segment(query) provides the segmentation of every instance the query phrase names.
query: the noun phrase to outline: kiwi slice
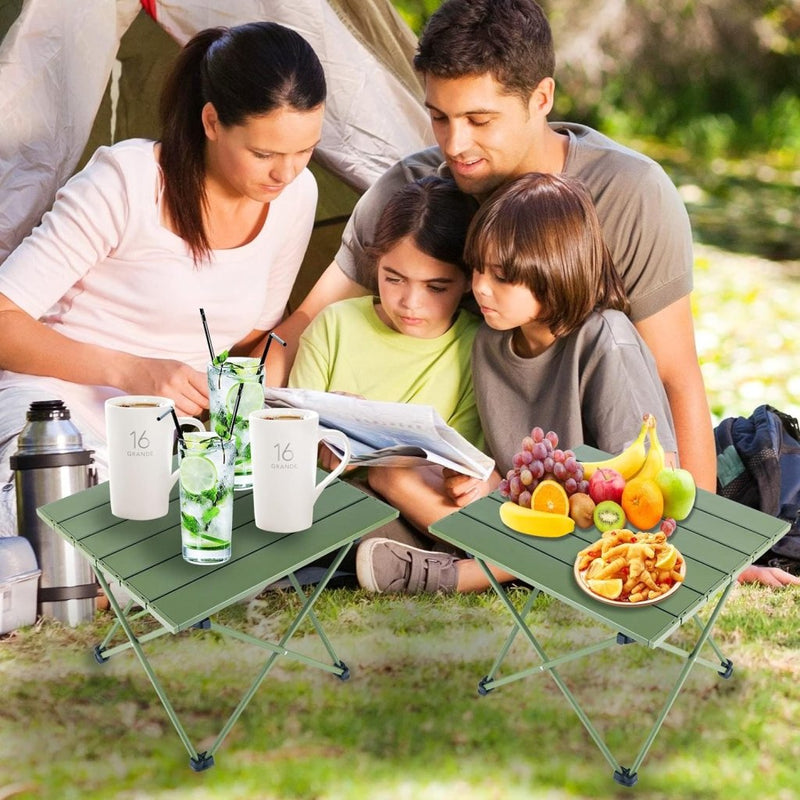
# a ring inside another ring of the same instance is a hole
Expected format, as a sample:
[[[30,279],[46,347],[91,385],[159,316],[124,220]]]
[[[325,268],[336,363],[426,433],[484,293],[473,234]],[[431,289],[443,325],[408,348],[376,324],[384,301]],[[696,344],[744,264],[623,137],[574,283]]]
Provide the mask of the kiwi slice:
[[[599,503],[595,508],[593,514],[593,520],[596,527],[600,532],[604,532],[612,530],[616,530],[624,528],[626,521],[626,516],[621,506],[615,502],[610,500],[606,500]]]

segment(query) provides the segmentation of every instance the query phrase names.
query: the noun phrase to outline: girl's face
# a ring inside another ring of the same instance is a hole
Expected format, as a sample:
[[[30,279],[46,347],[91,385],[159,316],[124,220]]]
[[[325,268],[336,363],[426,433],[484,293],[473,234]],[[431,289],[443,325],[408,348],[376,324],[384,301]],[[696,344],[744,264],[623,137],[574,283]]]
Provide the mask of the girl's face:
[[[307,165],[320,138],[324,111],[323,105],[309,111],[299,111],[286,107],[275,110],[267,114],[248,117],[243,124],[226,127],[220,123],[213,105],[207,102],[202,117],[207,139],[206,158],[207,179],[214,182],[215,186],[232,198],[243,197],[262,203],[267,203],[277,198],[281,192]]]
[[[496,330],[510,330],[519,328],[528,346],[521,355],[532,355],[544,349],[551,344],[554,339],[548,327],[537,321],[542,308],[534,293],[525,285],[508,283],[500,271],[488,264],[482,273],[474,271],[472,277],[472,290],[487,325]]]
[[[418,338],[435,338],[445,333],[450,327],[462,297],[469,289],[468,279],[456,265],[438,260],[420,251],[408,235],[381,257],[378,264],[378,286],[381,305],[376,308],[378,315],[385,324],[397,332]]]

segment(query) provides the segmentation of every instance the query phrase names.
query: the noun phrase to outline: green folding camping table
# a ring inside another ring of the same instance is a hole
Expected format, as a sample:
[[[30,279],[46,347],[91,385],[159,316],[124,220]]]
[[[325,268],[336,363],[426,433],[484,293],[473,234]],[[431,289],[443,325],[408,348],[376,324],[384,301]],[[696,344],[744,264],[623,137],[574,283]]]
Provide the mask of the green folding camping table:
[[[173,490],[168,515],[152,522],[124,520],[111,515],[107,482],[38,508],[39,516],[89,559],[117,617],[103,641],[94,650],[100,664],[119,652],[133,648],[190,757],[190,766],[197,772],[213,766],[215,753],[280,656],[294,659],[324,670],[347,681],[350,669],[338,657],[312,608],[354,542],[361,536],[395,518],[398,511],[338,479],[325,489],[315,505],[313,525],[309,530],[290,534],[271,533],[255,528],[252,492],[235,494],[231,559],[224,564],[209,566],[190,565],[182,557],[177,489]],[[264,664],[208,751],[199,752],[190,740],[141,645],[167,634],[177,634],[190,628],[207,629],[262,648],[269,653]],[[303,601],[301,608],[277,644],[213,622],[212,615],[285,577]],[[288,643],[306,617],[311,621],[332,662],[324,662],[287,648]],[[330,553],[332,561],[314,589],[307,595],[294,573]],[[131,623],[147,614],[159,623],[159,627],[137,637]],[[109,589],[108,578],[116,579],[132,598],[124,610]],[[121,628],[128,640],[111,646]]]
[[[556,538],[533,537],[515,532],[500,522],[499,507],[504,500],[497,492],[470,505],[430,526],[431,533],[474,556],[513,619],[513,626],[488,674],[478,682],[478,692],[483,695],[498,687],[534,674],[549,673],[614,771],[613,776],[618,783],[629,786],[635,785],[639,768],[695,663],[715,670],[725,679],[733,673],[733,662],[725,658],[710,633],[741,572],[788,531],[789,523],[701,490],[691,513],[678,527],[670,539],[686,560],[686,577],[680,588],[658,604],[626,608],[610,605],[588,595],[578,585],[573,569],[578,552],[601,535],[594,527]],[[557,670],[562,665],[613,646],[634,643],[666,651],[686,660],[631,767],[621,766]],[[529,625],[535,600],[541,592],[595,619],[615,632],[612,636],[564,655],[549,657]],[[534,666],[500,677],[500,667],[519,633],[527,639],[540,659]],[[517,608],[486,565],[498,565],[532,587],[521,609]],[[699,633],[690,650],[679,647],[667,641],[685,623],[692,623]],[[578,457],[586,461],[604,458],[604,453],[584,446],[578,450]],[[697,614],[708,605],[711,610],[703,624]],[[716,660],[700,655],[707,644]]]

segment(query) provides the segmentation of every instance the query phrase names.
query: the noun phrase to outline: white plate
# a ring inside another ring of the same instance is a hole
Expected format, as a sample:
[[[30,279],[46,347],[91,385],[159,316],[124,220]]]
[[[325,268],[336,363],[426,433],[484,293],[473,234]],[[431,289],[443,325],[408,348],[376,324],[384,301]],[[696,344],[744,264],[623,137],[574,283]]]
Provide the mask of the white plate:
[[[634,603],[627,601],[614,600],[602,597],[591,590],[586,582],[585,575],[588,569],[578,570],[578,557],[576,556],[573,571],[579,587],[588,595],[599,602],[618,607],[625,608],[636,608],[659,603],[675,593],[682,586],[683,581],[677,582],[666,592],[655,598]],[[681,567],[679,572],[685,579],[686,569],[686,560],[678,550],[681,561]]]

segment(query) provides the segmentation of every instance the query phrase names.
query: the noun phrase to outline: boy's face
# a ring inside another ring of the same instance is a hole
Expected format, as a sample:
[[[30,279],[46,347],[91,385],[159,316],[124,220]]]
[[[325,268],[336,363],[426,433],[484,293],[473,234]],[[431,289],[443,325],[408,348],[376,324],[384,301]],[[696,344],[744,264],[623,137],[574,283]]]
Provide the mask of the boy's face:
[[[469,288],[469,281],[462,271],[455,265],[438,260],[420,251],[415,245],[411,237],[405,237],[378,261],[378,287],[381,305],[377,308],[378,315],[385,324],[399,333],[418,338],[435,338],[445,333],[450,327],[463,295]]]
[[[537,88],[527,104],[517,95],[508,94],[490,73],[446,79],[429,75],[425,78],[426,104],[429,110],[433,133],[457,184],[462,191],[480,198],[512,178],[531,171],[541,171],[537,162],[538,141],[552,102]],[[550,84],[543,81],[541,85],[545,90]]]

